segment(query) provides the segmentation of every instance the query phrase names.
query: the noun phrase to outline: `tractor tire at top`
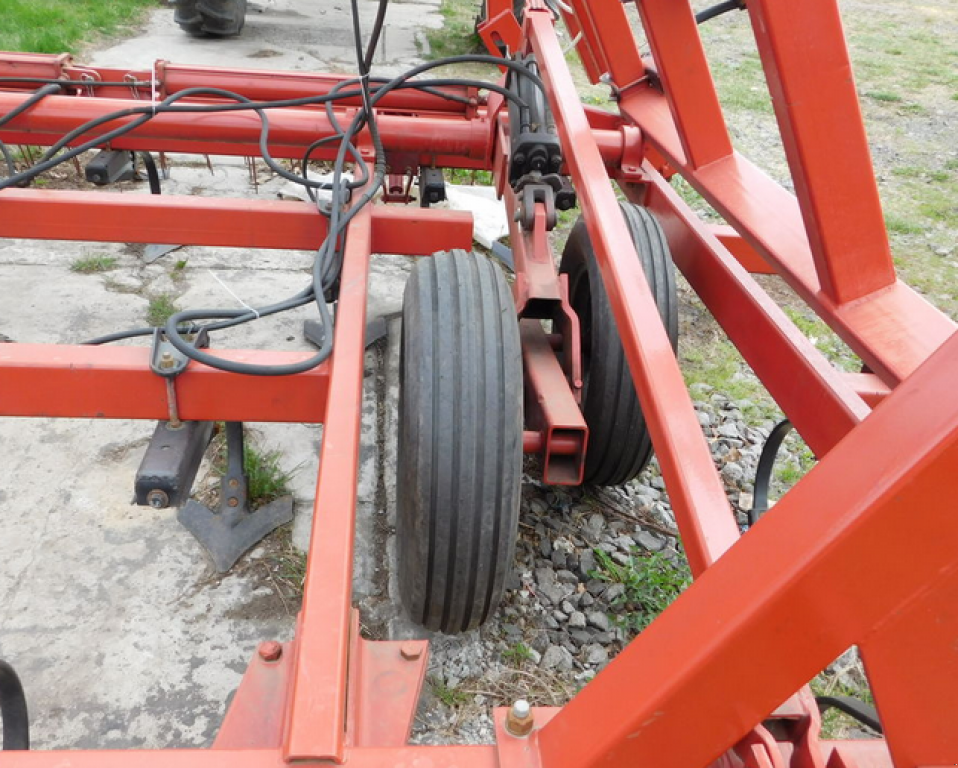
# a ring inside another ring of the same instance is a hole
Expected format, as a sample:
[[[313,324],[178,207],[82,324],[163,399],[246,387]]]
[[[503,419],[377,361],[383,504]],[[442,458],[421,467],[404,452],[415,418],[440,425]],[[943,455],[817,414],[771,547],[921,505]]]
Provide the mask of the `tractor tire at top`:
[[[589,430],[583,483],[597,486],[615,486],[624,484],[638,475],[652,457],[651,439],[642,411],[612,311],[584,220],[581,215],[569,236],[561,261],[560,272],[568,275],[570,303],[580,319],[584,387],[582,401],[582,410]],[[636,250],[673,348],[677,349],[678,329],[678,305],[674,268],[666,239],[658,222],[647,209],[629,204],[621,204],[622,210]]]
[[[244,26],[248,0],[176,0],[174,20],[183,30],[192,35],[203,37],[225,37],[239,35]]]

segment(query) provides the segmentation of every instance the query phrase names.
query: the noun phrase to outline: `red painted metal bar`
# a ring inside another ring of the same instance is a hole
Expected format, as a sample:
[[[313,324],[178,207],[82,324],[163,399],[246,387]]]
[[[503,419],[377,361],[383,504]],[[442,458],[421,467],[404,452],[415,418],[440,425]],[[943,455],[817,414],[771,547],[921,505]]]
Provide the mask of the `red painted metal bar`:
[[[681,141],[686,162],[693,168],[700,167],[732,154],[732,146],[690,3],[685,0],[637,0],[636,4],[640,12],[654,59]],[[616,82],[623,86],[628,82],[616,78]]]
[[[218,154],[259,155],[260,120],[254,113],[237,111],[205,114],[161,113],[125,137],[113,140],[112,147]],[[430,164],[433,158],[445,156],[484,160],[490,155],[490,132],[484,121],[450,116],[420,116],[415,118],[416,130],[410,130],[410,117],[383,113],[377,121],[386,151],[416,154]],[[79,98],[71,96],[50,96],[3,127],[2,135],[5,141],[49,145],[72,130],[100,116],[134,107],[127,99]],[[270,112],[270,148],[276,157],[300,157],[304,148],[317,139],[335,134],[323,108],[289,108]],[[0,92],[0,115],[6,114],[27,98],[28,94]],[[89,139],[132,121],[134,117],[124,117],[92,131],[84,138]],[[335,155],[335,147],[315,151],[315,158],[327,159]],[[150,102],[141,102],[138,106],[148,107]],[[223,151],[234,145],[233,151]]]
[[[644,136],[745,239],[842,338],[888,385],[893,386],[911,373],[955,331],[955,324],[905,284],[896,282],[881,291],[853,303],[839,306],[827,296],[818,280],[800,210],[795,198],[739,153],[696,170],[686,167],[680,142],[665,97],[650,88],[637,88],[625,95],[620,104],[621,111],[641,125]]]
[[[958,571],[954,567],[911,606],[891,616],[867,638],[859,643],[871,690],[875,697],[888,746],[897,766],[953,765],[958,754],[958,734],[954,723],[958,705],[958,667],[955,644],[958,633]],[[953,492],[950,498],[940,497],[930,502],[953,510]],[[924,525],[925,507],[915,507],[916,523]],[[915,706],[920,702],[933,704],[929,706]]]
[[[775,271],[749,243],[731,227],[724,225],[710,225],[709,230],[749,273],[756,274],[775,274]]]
[[[317,213],[314,203],[260,199],[235,199],[100,192],[93,194],[86,192],[9,189],[0,192],[0,237],[9,237],[110,242],[174,242],[186,245],[314,250],[322,243],[327,231],[327,219]],[[443,249],[472,247],[472,214],[414,207],[372,207],[372,241],[375,252],[409,255],[427,255]]]
[[[684,202],[670,185],[647,164],[645,169],[649,182],[645,203],[657,216],[667,236],[675,262],[738,349],[817,456],[823,456],[871,411],[850,385],[712,234],[710,229]]]
[[[760,53],[822,290],[838,306],[892,285],[896,279],[856,89],[836,0],[805,0],[799,3],[751,0],[748,7]]]
[[[355,80],[354,76],[323,73],[240,69],[183,65],[159,61],[155,70],[160,83],[161,98],[192,88],[219,88],[238,93],[254,100],[265,101],[293,99],[326,95],[333,87],[350,80]],[[464,103],[460,100],[452,100],[415,90],[407,89],[392,91],[380,99],[376,107],[379,112],[393,110],[409,113],[439,112],[464,115],[474,110],[478,102],[478,89],[465,87],[442,87],[435,89],[472,103]],[[337,100],[337,106],[361,106],[361,97]],[[143,80],[149,80],[152,73],[142,72]],[[343,90],[357,90],[356,86]]]
[[[472,119],[450,115],[409,115],[381,114],[377,121],[387,153],[405,155],[426,166],[487,168],[491,160],[493,134],[484,108]],[[259,156],[260,120],[254,113],[247,112],[202,113],[163,113],[110,144],[113,149],[145,150],[206,154]],[[81,98],[73,96],[50,96],[0,129],[0,136],[5,142],[50,146],[67,133],[93,119],[134,106],[128,100],[112,98]],[[304,149],[317,139],[334,134],[323,109],[286,109],[270,111],[270,152],[277,158],[301,158]],[[623,135],[619,130],[595,129],[595,139],[607,163],[614,166],[622,159]],[[28,98],[29,94],[0,91],[0,117]],[[135,119],[127,116],[89,133],[84,139],[91,139]],[[337,149],[335,144],[314,151],[314,159],[334,159]],[[210,101],[190,100],[183,103],[206,104]],[[135,106],[148,106],[150,102],[138,102]]]
[[[608,74],[614,82],[623,88],[642,79],[647,74],[631,35],[626,32],[631,28],[623,3],[617,2],[596,3],[585,0],[570,0],[570,4],[575,11],[576,18],[591,46],[600,43],[599,47],[592,47],[599,65],[604,67],[601,74]]]
[[[349,225],[345,249],[326,414],[303,599],[297,635],[297,652],[283,751],[286,760],[343,760],[345,745],[345,720],[354,538],[363,389],[364,337],[367,291],[371,246],[371,213],[368,206],[358,213]]]
[[[850,645],[867,640],[942,587],[953,596],[958,519],[942,497],[951,495],[958,458],[958,402],[953,393],[958,369],[958,337],[954,337],[839,444],[731,549],[684,593],[556,716],[540,735],[543,763],[551,768],[590,768],[601,765],[704,766],[716,759],[792,693]],[[954,598],[947,604],[945,633],[922,620],[893,648],[901,664],[911,649],[953,640],[947,629],[954,624]],[[951,718],[932,716],[929,727],[937,745],[947,745],[948,763],[958,754],[958,733]],[[880,711],[891,734],[908,725]],[[949,650],[950,666],[940,672],[955,685],[954,649]],[[920,525],[901,525],[921,510]],[[689,724],[695,725],[695,738],[688,738]],[[634,706],[609,707],[620,700]]]
[[[427,666],[429,644],[427,640],[413,640],[373,641],[362,638],[359,611],[354,609],[350,636],[351,644],[349,659],[347,711],[347,743],[349,747],[404,747],[410,735]]]
[[[272,650],[279,646],[279,657],[266,659],[259,651],[255,653],[229,705],[212,747],[217,750],[228,749],[279,749],[284,727],[285,703],[290,682],[291,661],[294,643],[276,644]],[[263,643],[260,649],[271,644]]]
[[[541,448],[543,460],[543,478],[546,483],[561,485],[579,485],[582,481],[588,434],[588,429],[565,374],[538,320],[521,320],[519,324],[526,389],[526,423],[538,429],[544,437]],[[575,450],[570,454],[565,449],[570,442],[575,444]],[[554,447],[553,438],[561,445]]]
[[[560,455],[578,455],[581,451],[581,441],[573,436],[558,435],[553,434],[551,440],[551,452]],[[528,453],[538,453],[543,452],[547,437],[541,431],[525,430],[523,434],[523,452]]]
[[[870,373],[843,373],[842,375],[845,380],[872,409],[885,399],[891,392],[890,388],[883,383],[879,377]]]
[[[165,380],[149,369],[149,348],[9,344],[0,344],[0,416],[135,419],[162,420],[169,417]],[[307,373],[283,377],[242,377],[193,362],[175,381],[179,417],[190,420],[289,422],[321,423],[325,413],[329,372],[326,363]],[[215,354],[232,361],[264,365],[290,364],[310,355],[299,352],[212,350]]]
[[[176,764],[185,768],[288,768],[281,751],[272,749],[230,749],[218,750],[177,749],[173,750],[129,750],[97,751],[93,750],[11,751],[0,754],[0,765],[4,768],[129,768],[169,768],[173,754]],[[408,766],[414,768],[500,768],[496,747],[491,745],[453,746],[434,746],[416,745],[399,748],[357,748],[349,750],[348,761],[349,768],[395,768]]]
[[[697,419],[675,357],[595,143],[555,33],[549,12],[527,11],[526,29],[539,60],[546,90],[596,255],[673,507],[683,534],[683,541],[693,573],[700,573],[738,539],[738,530]]]

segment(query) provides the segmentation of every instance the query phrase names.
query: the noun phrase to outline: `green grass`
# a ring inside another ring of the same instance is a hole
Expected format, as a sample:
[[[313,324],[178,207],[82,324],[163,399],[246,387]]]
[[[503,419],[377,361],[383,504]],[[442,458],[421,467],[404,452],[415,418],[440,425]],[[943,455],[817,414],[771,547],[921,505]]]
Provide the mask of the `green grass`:
[[[901,96],[895,93],[886,92],[880,91],[876,92],[873,91],[862,94],[866,97],[877,101],[889,103],[898,103],[903,100]]]
[[[532,658],[532,650],[522,642],[517,642],[515,645],[502,652],[502,658],[516,666],[521,666],[522,663]]]
[[[859,372],[861,368],[861,361],[833,331],[809,309],[798,309],[791,307],[784,307],[785,312],[806,337],[837,367],[848,372]]]
[[[174,295],[164,293],[153,296],[149,302],[146,318],[149,325],[156,327],[163,326],[172,315],[179,311],[179,307],[176,305]]]
[[[281,468],[282,453],[278,450],[267,450],[258,446],[252,434],[247,430],[244,435],[244,472],[247,477],[247,487],[250,507],[254,509],[291,493],[290,486],[293,473]],[[221,477],[226,474],[228,459],[224,423],[218,423],[211,456],[215,456],[213,473]]]
[[[613,603],[614,613],[611,617],[620,627],[632,633],[642,632],[691,582],[691,575],[686,563],[681,560],[674,562],[662,553],[643,554],[633,550],[627,565],[618,564],[605,550],[595,549],[597,568],[592,575],[601,580],[621,584],[625,587],[624,594]]]
[[[470,695],[454,687],[448,686],[439,677],[430,677],[428,681],[437,699],[448,707],[453,708],[460,706],[468,701]]]
[[[475,29],[477,16],[479,12],[479,4],[473,0],[444,0],[439,10],[444,19],[444,28],[427,30],[426,35],[430,49],[428,58],[435,59],[470,53],[485,51],[484,47]]]
[[[483,170],[475,170],[455,168],[448,168],[446,172],[447,179],[450,184],[463,185],[471,185],[492,186],[494,183],[494,178],[492,172]]]
[[[0,0],[0,50],[57,53],[74,51],[77,46],[103,35],[113,34],[138,22],[147,9],[160,6],[159,0]]]
[[[282,454],[277,450],[261,450],[255,446],[247,439],[245,444],[244,457],[244,469],[248,479],[248,490],[251,506],[261,506],[290,493],[289,486],[291,479],[291,474],[283,470],[280,465]]]
[[[695,338],[693,344],[687,341],[685,335],[680,335],[679,347],[682,372],[688,386],[698,383],[707,384],[732,401],[749,401],[753,405],[742,409],[744,415],[751,420],[767,418],[775,409],[774,404],[764,388],[752,372],[748,369],[736,347],[722,334],[717,334],[709,339]]]
[[[100,273],[114,269],[118,261],[115,257],[99,254],[88,257],[77,259],[70,266],[71,271],[82,274],[89,274]]]

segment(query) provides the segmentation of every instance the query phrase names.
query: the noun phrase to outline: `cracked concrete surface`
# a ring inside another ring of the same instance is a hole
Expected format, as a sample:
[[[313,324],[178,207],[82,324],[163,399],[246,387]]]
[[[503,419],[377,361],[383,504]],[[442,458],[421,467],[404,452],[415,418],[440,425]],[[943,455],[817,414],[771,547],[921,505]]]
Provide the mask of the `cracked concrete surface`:
[[[211,743],[231,694],[259,641],[292,637],[294,619],[274,588],[249,567],[219,578],[196,541],[176,522],[175,511],[132,506],[133,478],[154,424],[129,421],[3,419],[0,426],[0,656],[14,664],[24,682],[30,704],[34,745],[40,749],[203,746]],[[250,305],[294,293],[306,283],[312,254],[303,252],[183,248],[147,266],[137,245],[0,240],[0,285],[5,286],[0,332],[19,342],[74,343],[99,334],[143,325],[150,297],[169,293],[181,307],[237,305],[221,283]],[[148,68],[157,58],[183,63],[278,69],[351,70],[348,2],[276,0],[251,13],[242,38],[231,40],[193,39],[177,30],[167,9],[154,11],[144,33],[94,54],[91,64]],[[378,395],[396,390],[382,365],[387,353],[382,342],[367,352],[357,541],[368,543],[357,550],[354,598],[384,633],[404,626],[399,610],[390,600],[382,549],[386,504],[395,492],[383,480],[384,439],[391,430]],[[283,467],[292,473],[296,507],[293,540],[303,548],[308,540],[322,427],[298,424],[250,424],[264,448],[281,448]],[[242,159],[216,158],[213,174],[194,158],[173,157],[169,193],[274,198],[284,182],[276,180],[253,186]],[[416,38],[424,26],[441,26],[437,2],[392,4],[378,70],[388,73],[405,69],[418,59]],[[215,336],[220,347],[308,349],[301,335],[302,320],[313,315],[305,308]],[[409,260],[399,257],[376,257],[370,288],[370,313],[389,314],[398,311]],[[90,255],[116,258],[115,268],[100,274],[76,274],[69,265]],[[370,25],[377,3],[362,0],[363,17]],[[124,185],[126,194],[144,194],[143,185]],[[248,556],[254,561],[265,556],[261,547]]]

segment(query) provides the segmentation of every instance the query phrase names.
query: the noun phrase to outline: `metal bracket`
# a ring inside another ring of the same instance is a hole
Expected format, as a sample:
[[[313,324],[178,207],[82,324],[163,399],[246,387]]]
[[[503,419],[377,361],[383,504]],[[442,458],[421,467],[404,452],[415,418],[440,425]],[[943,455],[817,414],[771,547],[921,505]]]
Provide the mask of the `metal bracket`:
[[[219,573],[227,573],[243,554],[275,529],[293,520],[293,501],[291,496],[282,497],[254,511],[249,508],[248,479],[244,471],[243,422],[226,422],[227,451],[227,472],[222,479],[219,511],[214,511],[192,500],[178,511],[177,519],[200,543],[208,552]]]
[[[179,416],[174,379],[187,368],[190,359],[168,341],[161,328],[155,328],[153,338],[150,362],[151,370],[165,379],[169,414],[169,426],[172,430],[182,426]],[[208,332],[204,329],[200,329],[191,342],[198,349],[206,348],[209,343]]]
[[[556,210],[569,210],[577,205],[576,195],[568,180],[556,174],[543,175],[536,173],[530,173],[518,180],[514,187],[518,201],[517,219],[524,230],[529,231],[533,229],[536,203],[543,203],[546,210],[546,229],[550,231],[556,226]]]

